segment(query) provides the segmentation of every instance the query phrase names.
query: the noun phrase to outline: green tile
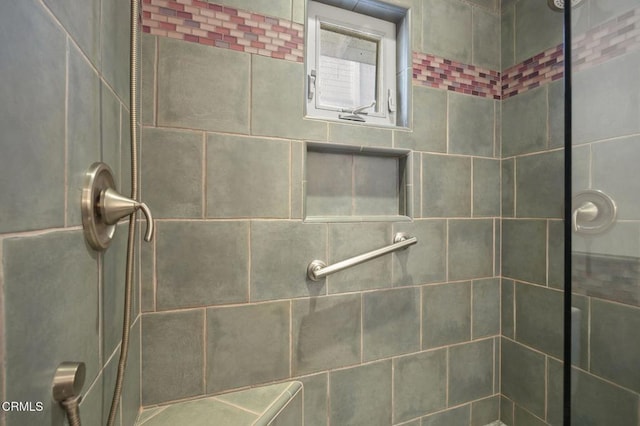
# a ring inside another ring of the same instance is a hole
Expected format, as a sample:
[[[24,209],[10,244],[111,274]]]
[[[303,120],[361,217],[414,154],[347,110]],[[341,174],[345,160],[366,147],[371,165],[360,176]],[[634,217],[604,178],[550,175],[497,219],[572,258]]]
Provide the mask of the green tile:
[[[140,52],[140,118],[142,123],[150,125],[155,124],[156,116],[156,98],[155,100],[156,80],[157,42],[157,37],[145,33],[141,34]]]
[[[290,212],[291,218],[301,219],[303,216],[303,207],[304,203],[303,190],[303,180],[305,179],[303,171],[304,169],[303,162],[305,146],[301,143],[291,142],[291,180],[290,201],[291,207]]]
[[[526,345],[558,358],[563,358],[563,293],[542,287],[520,283],[516,283],[515,291],[516,333],[516,340]]]
[[[9,101],[0,103],[0,127],[2,131],[2,156],[0,160],[0,192],[3,196],[0,206],[0,232],[4,233],[64,226],[65,132],[65,63],[66,53],[64,32],[53,21],[39,2],[33,1],[5,3],[0,19],[0,35],[3,41],[0,47],[1,67],[0,98]]]
[[[396,215],[400,214],[399,193],[403,189],[400,185],[400,160],[396,157],[383,157],[355,155],[353,159],[354,198],[353,202],[354,214],[358,216],[383,215]]]
[[[76,360],[86,362],[87,378],[95,378],[100,370],[99,359],[99,320],[98,270],[95,253],[86,247],[82,230],[50,232],[42,235],[4,239],[2,248],[3,256],[4,342],[4,364],[7,401],[44,401],[44,411],[33,413],[13,412],[7,413],[7,424],[41,424],[49,422],[56,413],[61,413],[51,400],[51,376],[62,361]]]
[[[516,159],[516,217],[533,218],[561,218],[563,214],[564,192],[564,154],[561,150],[536,155],[526,156]]]
[[[253,412],[262,413],[289,387],[290,383],[286,382],[277,384],[258,387],[240,391],[233,392],[217,396],[217,399]]]
[[[500,323],[501,319],[500,312],[500,280],[496,278],[481,280],[474,280],[472,284],[473,291],[472,308],[472,315],[473,319],[472,326],[472,335],[474,339],[481,337],[495,335],[500,333]]]
[[[471,404],[451,409],[422,418],[422,426],[440,426],[463,425],[468,425],[470,421],[470,405]]]
[[[157,101],[158,105],[158,125],[165,126],[242,133],[249,133],[250,69],[251,55],[226,49],[215,49],[194,43],[160,37],[158,51]]]
[[[513,418],[514,405],[512,401],[508,399],[501,395],[500,398],[500,419],[504,424],[509,425],[514,425]]]
[[[156,128],[144,128],[142,135],[141,170],[142,186],[141,191],[142,197],[152,211],[155,218],[201,218],[203,214],[202,207],[203,177],[202,163],[204,154],[203,137],[201,132]]]
[[[502,7],[501,24],[501,69],[504,70],[516,64],[515,57],[515,4],[507,4],[503,1]],[[512,1],[511,3],[516,3]]]
[[[503,276],[543,285],[546,283],[546,240],[547,228],[546,221],[540,220],[502,220],[502,272]]]
[[[326,426],[327,422],[328,386],[328,373],[322,373],[316,375],[299,378],[298,380],[303,383],[304,401],[304,426]]]
[[[363,357],[365,361],[380,359],[400,354],[414,352],[420,350],[420,291],[416,288],[401,288],[391,290],[371,292],[363,294]]]
[[[131,15],[129,7],[124,7],[120,4],[114,1],[101,2],[100,32],[99,36],[101,45],[101,69],[105,79],[115,91],[121,101],[128,107],[130,100],[130,61],[130,23]]]
[[[450,280],[460,280],[474,278],[481,278],[493,276],[493,253],[494,239],[493,220],[476,219],[472,220],[450,220],[448,231],[448,268]]]
[[[502,162],[501,190],[502,189],[501,197],[502,201],[502,217],[514,217],[515,213],[515,159],[505,159]]]
[[[501,359],[501,373],[502,377],[501,390],[503,395],[539,416],[544,416],[545,408],[545,356],[510,340],[503,338],[501,345],[502,350]]]
[[[450,347],[449,349],[448,375],[449,405],[456,405],[489,396],[493,394],[494,372],[494,349],[493,338]]]
[[[395,224],[393,228],[394,232],[403,232],[418,239],[418,243],[405,250],[392,253],[394,286],[404,286],[445,281],[446,267],[446,224],[444,220],[416,220],[412,223]]]
[[[319,216],[349,216],[353,214],[353,155],[341,153],[334,153],[307,151],[306,156],[306,174],[305,181],[306,185],[305,212],[306,217]]]
[[[466,341],[470,340],[471,324],[471,282],[462,282],[460,283],[450,283],[424,287],[422,307],[423,311],[422,328],[423,338],[422,342],[423,348],[432,348]]]
[[[495,121],[494,102],[490,99],[450,92],[449,97],[449,105],[448,120],[449,124],[448,139],[448,152],[454,154],[462,154],[493,157],[494,149],[494,125]]]
[[[248,296],[249,226],[246,222],[171,221],[157,223],[157,309],[173,309],[181,307],[193,307],[246,301]]]
[[[293,374],[303,374],[351,365],[361,362],[361,319],[362,311],[360,294],[350,295],[322,297],[309,299],[293,300],[293,357],[292,364]]]
[[[502,335],[513,339],[514,337],[515,316],[514,295],[515,289],[513,280],[501,279],[501,319]]]
[[[563,416],[563,363],[552,358],[548,358],[547,379],[547,421],[551,424],[562,424]],[[575,382],[575,373],[572,378],[572,387]]]
[[[109,248],[102,256],[102,284],[101,288],[102,314],[103,327],[102,336],[103,353],[108,356],[114,351],[121,341],[124,308],[125,286],[124,279],[126,272],[128,229],[128,224],[121,224],[116,227],[116,232]]]
[[[194,426],[205,426],[211,424],[212,419],[221,424],[250,424],[257,419],[256,415],[218,401],[213,398],[207,398],[170,405],[160,413],[145,422],[143,426],[170,426],[182,424],[186,424]]]
[[[216,3],[252,12],[266,15],[271,17],[275,17],[287,20],[291,19],[291,0],[217,0]]]
[[[446,405],[446,350],[442,349],[397,358],[393,359],[394,375],[394,423],[401,422],[443,409]]]
[[[564,110],[565,106],[564,85],[564,80],[562,79],[553,82],[549,84],[548,92],[549,102],[549,148],[555,148],[564,147],[565,137],[564,127],[565,121],[565,117]]]
[[[446,125],[447,107],[447,91],[423,87],[417,85],[413,87],[412,101],[413,99],[413,112],[412,131],[398,130],[394,131],[394,146],[400,148],[405,148],[429,152],[446,152],[446,147],[447,129]],[[427,110],[429,114],[424,114]]]
[[[269,424],[269,426],[298,426],[304,424],[303,390],[299,390],[292,398],[276,415],[276,416]]]
[[[559,220],[549,222],[548,263],[548,283],[550,287],[560,289],[564,288],[564,221]]]
[[[176,312],[145,314],[142,318],[142,404],[147,405],[204,394],[204,381],[203,372],[205,360],[203,359],[204,349],[204,310],[188,310]]]
[[[303,65],[287,61],[274,59],[253,55],[251,59],[252,63],[251,82],[251,132],[255,135],[274,136],[304,140],[327,140],[327,123],[319,121],[302,119],[304,115],[303,92],[305,75]],[[237,93],[233,94],[232,97],[238,97]],[[246,108],[241,111],[246,115]]]
[[[385,426],[391,424],[392,393],[391,389],[392,383],[392,369],[391,360],[379,362],[342,370],[330,372],[330,423],[336,425],[360,424],[374,426],[378,425]]]
[[[358,124],[343,124],[329,123],[328,142],[361,146],[369,146],[392,147],[392,130]]]
[[[496,160],[473,158],[473,217],[500,216],[500,172],[501,160]]]
[[[425,0],[423,4],[422,14],[423,18],[422,26],[423,30],[423,51],[464,63],[471,63],[472,55],[471,45],[472,41],[472,6],[458,1]]]
[[[262,304],[220,308],[211,308],[207,310],[207,367],[206,378],[207,392],[212,393],[224,390],[273,381],[287,377],[289,373],[289,348],[290,342],[289,301]]]
[[[502,153],[504,157],[546,150],[548,137],[547,126],[547,89],[543,86],[504,100],[502,107]]]
[[[206,191],[207,201],[207,218],[243,217],[285,218],[289,216],[290,144],[286,141],[279,141],[209,133],[207,139]]]
[[[524,409],[520,406],[516,404],[514,412],[515,424],[519,426],[545,426],[548,424],[539,417],[537,417],[528,411]]]
[[[50,9],[65,29],[88,57],[94,65],[98,66],[100,62],[100,0],[94,0],[78,3],[71,0],[46,0],[45,3]]]
[[[500,40],[501,36],[500,23],[501,25],[500,16],[494,13],[488,12],[480,8],[473,8],[473,56],[472,64],[492,70],[500,70]],[[492,10],[496,0],[483,0]]]
[[[500,400],[499,396],[495,396],[477,401],[472,404],[472,413],[471,426],[487,426],[499,419],[499,410]]]
[[[538,1],[520,1],[515,3],[515,59],[516,63],[523,61],[543,51],[556,46],[563,42],[563,14],[555,12],[548,6],[546,2]]]
[[[127,367],[125,371],[125,376],[123,384],[122,402],[121,406],[122,414],[122,421],[123,425],[134,425],[141,406],[141,345],[141,325],[142,321],[139,317],[131,328],[129,353]],[[109,395],[109,403],[111,403],[112,395]]]
[[[602,23],[616,18],[628,11],[638,7],[637,3],[633,0],[620,0],[610,3],[606,2],[602,4],[598,4],[593,7],[589,8],[590,22],[591,26],[596,26],[602,24]]]
[[[437,155],[423,155],[422,164],[422,217],[469,217],[471,213],[471,158]]]

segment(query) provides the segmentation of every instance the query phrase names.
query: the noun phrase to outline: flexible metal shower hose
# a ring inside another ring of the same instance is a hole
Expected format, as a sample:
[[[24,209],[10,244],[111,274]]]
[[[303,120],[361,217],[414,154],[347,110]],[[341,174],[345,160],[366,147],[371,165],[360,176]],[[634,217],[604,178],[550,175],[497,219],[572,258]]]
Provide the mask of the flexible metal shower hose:
[[[107,424],[109,426],[114,426],[119,402],[122,392],[123,383],[127,360],[130,335],[131,309],[131,300],[135,246],[136,216],[134,212],[129,219],[129,227],[127,247],[124,311],[122,337],[116,382]],[[137,94],[138,32],[138,0],[131,0],[130,53],[130,122],[131,144],[131,199],[137,200],[138,194],[138,163],[137,140]]]

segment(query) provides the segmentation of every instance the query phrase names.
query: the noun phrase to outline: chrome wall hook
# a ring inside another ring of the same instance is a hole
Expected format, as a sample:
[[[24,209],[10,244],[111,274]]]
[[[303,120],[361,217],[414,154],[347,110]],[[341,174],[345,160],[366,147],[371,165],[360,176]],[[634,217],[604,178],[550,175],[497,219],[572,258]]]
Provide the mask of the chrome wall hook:
[[[133,200],[118,193],[111,169],[104,163],[96,162],[87,170],[83,187],[81,204],[83,225],[85,237],[92,248],[102,251],[108,248],[114,236],[117,222],[122,218],[141,210],[146,218],[147,226],[144,239],[148,242],[153,238],[154,228],[153,218],[149,209],[146,204]]]

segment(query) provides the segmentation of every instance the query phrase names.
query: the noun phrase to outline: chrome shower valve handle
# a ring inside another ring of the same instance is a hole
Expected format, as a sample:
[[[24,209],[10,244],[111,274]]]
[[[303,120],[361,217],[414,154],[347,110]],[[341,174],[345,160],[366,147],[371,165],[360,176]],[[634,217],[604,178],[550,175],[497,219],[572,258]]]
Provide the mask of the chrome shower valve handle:
[[[82,218],[85,237],[92,248],[101,251],[106,250],[114,236],[117,222],[122,218],[141,210],[147,222],[147,226],[144,239],[148,242],[152,240],[154,232],[153,218],[149,208],[146,204],[129,198],[122,195],[117,191],[112,171],[107,164],[96,162],[86,172],[82,195]]]

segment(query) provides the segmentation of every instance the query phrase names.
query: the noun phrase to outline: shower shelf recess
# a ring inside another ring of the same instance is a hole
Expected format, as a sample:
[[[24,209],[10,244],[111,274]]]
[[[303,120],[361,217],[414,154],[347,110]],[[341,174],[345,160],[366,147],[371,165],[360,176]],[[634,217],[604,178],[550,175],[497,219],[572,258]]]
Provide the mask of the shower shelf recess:
[[[411,221],[413,214],[412,154],[410,150],[313,142],[306,142],[303,164],[304,174],[303,189],[305,222],[358,222],[381,221]]]

